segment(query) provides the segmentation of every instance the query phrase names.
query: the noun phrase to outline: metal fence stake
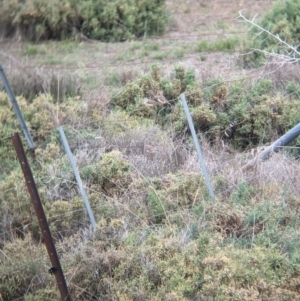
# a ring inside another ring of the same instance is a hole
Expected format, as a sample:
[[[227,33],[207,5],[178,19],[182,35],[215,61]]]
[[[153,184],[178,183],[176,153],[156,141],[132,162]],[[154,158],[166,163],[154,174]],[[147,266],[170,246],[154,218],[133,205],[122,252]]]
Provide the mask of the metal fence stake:
[[[281,137],[278,139],[270,146],[262,152],[261,157],[262,161],[267,160],[272,152],[276,152],[284,146],[285,146],[295,139],[300,135],[300,123],[294,127]]]
[[[257,156],[249,162],[243,167],[243,171],[253,167],[256,164],[266,160],[269,159],[273,152],[277,152],[283,147],[287,145],[295,139],[300,135],[300,122],[285,134],[278,139],[263,151]]]
[[[211,199],[215,201],[215,198],[211,183],[209,177],[206,167],[204,159],[202,155],[201,149],[200,146],[195,130],[192,118],[189,111],[184,92],[180,96],[183,106],[188,122],[193,138],[194,142],[198,155],[202,171],[204,175]]]
[[[1,77],[6,91],[11,101],[13,108],[18,119],[22,130],[25,137],[29,146],[29,148],[33,150],[35,147],[33,140],[28,129],[22,113],[20,109],[14,94],[13,93],[10,86],[8,81],[6,77],[3,69],[0,63],[0,77]]]
[[[66,137],[62,127],[61,126],[56,129],[58,130],[63,144],[71,165],[77,182],[79,187],[80,192],[84,200],[85,206],[89,216],[92,225],[95,230],[96,228],[96,222],[86,193],[80,176],[77,169],[76,165]]]
[[[52,266],[49,270],[50,273],[54,274],[58,287],[61,296],[61,300],[66,301],[71,301],[71,298],[68,292],[68,289],[56,250],[45,214],[42,205],[34,179],[26,156],[19,134],[15,133],[12,138],[12,141],[20,164],[23,172],[28,192],[29,192],[35,211],[41,231],[46,247]]]

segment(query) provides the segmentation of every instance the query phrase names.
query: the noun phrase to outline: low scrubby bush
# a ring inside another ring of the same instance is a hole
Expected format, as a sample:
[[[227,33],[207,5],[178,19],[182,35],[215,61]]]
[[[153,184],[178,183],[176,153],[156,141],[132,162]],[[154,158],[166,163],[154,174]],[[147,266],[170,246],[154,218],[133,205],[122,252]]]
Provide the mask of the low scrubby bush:
[[[68,98],[63,102],[56,103],[53,97],[49,94],[40,94],[30,101],[21,96],[16,98],[23,115],[28,128],[37,147],[37,151],[39,152],[44,148],[38,146],[47,139],[51,140],[51,135],[55,132],[57,127],[67,119],[70,124],[80,116],[78,115],[84,116],[87,112],[83,110],[79,97]],[[1,138],[0,143],[0,152],[1,160],[0,164],[3,174],[11,168],[16,162],[13,158],[15,158],[15,152],[11,144],[11,135],[16,132],[21,132],[19,123],[12,106],[9,98],[6,93],[0,92],[0,134]],[[49,148],[52,145],[48,145]]]
[[[117,1],[97,0],[98,1],[87,0],[78,2],[71,0],[57,1],[59,0],[53,0],[45,2],[41,0],[35,1],[30,0],[24,1],[19,0],[11,1],[7,1],[1,0],[0,27],[4,36],[19,35],[27,40],[34,41],[53,39],[62,40],[73,36],[81,38],[80,35],[84,35],[89,38],[105,41],[120,41],[153,34],[159,34],[163,32],[166,22],[166,9],[164,0],[147,1],[126,0],[121,2]]]
[[[130,166],[129,162],[125,159],[119,151],[114,150],[108,153],[103,154],[101,160],[95,164],[88,166],[84,167],[81,171],[81,175],[83,179],[90,183],[90,185],[93,185],[96,190],[104,193],[110,196],[116,195],[120,193],[127,188],[130,183]]]
[[[242,81],[229,85],[219,78],[206,80],[202,82],[197,81],[192,71],[179,66],[175,68],[173,77],[167,78],[162,76],[156,66],[150,74],[127,84],[117,96],[113,98],[111,102],[116,108],[138,117],[152,120],[165,129],[170,129],[171,123],[177,135],[184,135],[189,132],[188,123],[179,99],[180,93],[185,93],[196,130],[205,133],[211,142],[220,139],[229,139],[223,133],[229,127],[231,122],[235,122],[234,130],[231,137],[234,147],[241,149],[272,141],[291,128],[300,121],[298,113],[300,106],[298,96],[298,86],[292,82],[280,89],[276,88],[272,80],[267,78],[263,78],[246,87]],[[161,91],[169,103],[153,106],[148,106],[143,103],[144,98],[152,99],[153,92]]]

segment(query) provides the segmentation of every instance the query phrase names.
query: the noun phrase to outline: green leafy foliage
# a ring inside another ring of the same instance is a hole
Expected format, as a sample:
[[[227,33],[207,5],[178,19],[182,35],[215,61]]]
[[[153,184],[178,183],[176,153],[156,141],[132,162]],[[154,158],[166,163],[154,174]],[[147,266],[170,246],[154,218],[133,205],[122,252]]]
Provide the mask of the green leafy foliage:
[[[260,26],[269,31],[280,38],[287,43],[296,47],[299,43],[299,36],[300,20],[299,16],[300,8],[300,1],[289,0],[284,2],[280,1],[275,2],[272,9],[267,13],[262,18],[259,23]],[[269,51],[274,51],[280,53],[285,53],[282,45],[278,44],[278,40],[271,36],[266,32],[262,32],[258,37],[260,44],[261,49]],[[256,28],[254,34],[260,30]]]
[[[198,83],[192,70],[186,70],[180,66],[176,66],[174,71],[175,75],[173,79],[162,77],[157,66],[153,69],[150,76],[145,76],[126,85],[118,96],[113,98],[112,103],[115,107],[123,110],[132,115],[152,120],[163,127],[171,122],[178,136],[188,132],[187,120],[179,100],[180,93],[185,93],[196,130],[204,133],[212,141],[224,137],[224,131],[232,121],[236,122],[233,146],[239,149],[244,149],[250,146],[267,143],[287,131],[300,121],[298,112],[300,104],[298,97],[298,85],[292,82],[287,85],[286,90],[276,90],[271,79],[261,79],[246,87],[242,81],[234,83],[230,86],[220,78],[210,79],[202,83]],[[149,107],[143,103],[142,98],[151,98],[151,92],[160,91],[170,103]]]
[[[166,21],[165,0],[157,0],[149,2],[145,0],[141,1],[133,0],[115,1],[99,0],[95,1],[89,0],[81,1],[65,0],[63,1],[53,0],[45,2],[40,0],[36,1],[29,0],[25,1],[8,1],[1,0],[0,4],[2,8],[0,14],[2,33],[6,36],[10,36],[17,33],[28,40],[34,41],[54,39],[64,39],[82,34],[92,39],[98,39],[104,41],[120,41],[142,36],[162,33],[165,27]]]
[[[247,49],[243,55],[239,56],[238,60],[240,65],[241,65],[245,68],[250,68],[257,67],[265,61],[265,55],[258,50],[263,50],[269,52],[273,52],[286,55],[289,53],[294,57],[299,57],[292,49],[287,47],[281,43],[274,36],[280,39],[284,42],[297,49],[300,39],[299,40],[300,19],[299,15],[300,9],[300,0],[289,0],[287,1],[275,1],[272,9],[268,12],[259,20],[258,25],[267,31],[264,31],[254,26],[251,29],[248,40],[244,42],[244,49]],[[268,34],[271,33],[275,36]]]
[[[48,139],[55,130],[59,123],[63,122],[68,117],[70,122],[77,119],[82,112],[82,108],[79,97],[68,98],[63,102],[56,104],[54,98],[49,94],[38,94],[31,102],[22,96],[16,98],[34,142],[38,144]],[[0,148],[1,160],[0,165],[4,173],[5,171],[9,171],[11,164],[15,164],[15,152],[11,146],[11,140],[10,138],[13,133],[21,131],[19,123],[9,99],[6,93],[0,92],[0,134],[2,138],[0,141]],[[55,147],[51,149],[51,145],[47,145],[50,157],[55,153]],[[39,148],[38,147],[37,153],[43,149]],[[23,143],[26,144],[25,138]]]
[[[254,187],[250,185],[246,182],[242,181],[237,186],[237,187],[236,191],[233,192],[232,197],[235,203],[238,203],[242,205],[246,205],[250,200],[251,195],[254,193]]]

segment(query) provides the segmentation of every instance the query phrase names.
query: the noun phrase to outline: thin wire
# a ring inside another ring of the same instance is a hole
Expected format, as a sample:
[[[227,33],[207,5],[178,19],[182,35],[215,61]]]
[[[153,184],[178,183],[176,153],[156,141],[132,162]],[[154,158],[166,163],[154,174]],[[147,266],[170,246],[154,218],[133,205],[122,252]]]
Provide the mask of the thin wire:
[[[29,264],[38,261],[45,261],[45,255],[43,255],[43,256],[39,258],[34,260],[29,263],[21,265],[14,266],[14,268],[7,271],[11,272],[15,272],[18,269],[29,266],[27,265]],[[185,205],[180,207],[181,210],[188,209],[192,208],[193,207],[190,203],[189,205]],[[170,214],[179,210],[178,207],[177,209],[167,210],[166,209],[165,214]],[[252,181],[258,179],[259,179],[259,175],[254,175],[248,180]],[[67,214],[69,214],[69,211],[68,213],[64,213],[59,215],[56,215],[49,218],[55,218],[60,216],[64,216]],[[225,192],[221,192],[217,194],[218,197],[226,194],[226,190]],[[76,212],[85,210],[84,208],[83,209],[75,210],[70,211],[72,212]],[[149,228],[157,227],[155,225],[149,226],[148,224]],[[87,260],[93,260],[93,258],[87,258]],[[150,217],[154,217],[157,215],[153,215],[148,217],[152,218]],[[114,203],[117,203],[119,206],[120,204],[118,201]],[[95,208],[100,205],[97,205],[93,206]],[[59,231],[62,232],[67,232],[68,230],[64,231]],[[61,219],[57,221],[64,220],[62,219]],[[143,229],[144,227],[146,225],[143,225]]]
[[[223,32],[222,33],[218,32],[207,33],[195,34],[177,35],[172,35],[154,36],[150,36],[146,38],[150,40],[155,39],[164,40],[165,38],[168,39],[173,39],[173,38],[177,39],[193,37],[199,37],[210,36],[214,36],[233,35],[241,35],[246,34],[249,32],[247,31],[238,31],[234,32]],[[144,42],[143,38],[139,39],[137,40],[143,40]]]
[[[97,72],[101,72],[104,70],[97,70],[97,69],[101,68],[122,67],[137,65],[138,66],[143,65],[147,65],[160,62],[161,63],[167,63],[175,61],[181,61],[189,59],[198,58],[201,56],[210,54],[227,53],[240,53],[247,50],[245,50],[239,49],[241,50],[236,50],[208,51],[198,52],[197,54],[184,56],[180,58],[164,58],[163,60],[159,59],[155,59],[149,60],[142,62],[130,62],[119,64],[121,63],[115,64],[98,64],[100,65],[93,64],[93,66],[83,66],[79,67],[73,66],[62,66],[64,65],[56,66],[43,65],[41,66],[29,65],[25,65],[20,68],[25,69],[38,69],[45,70],[43,69],[52,70],[92,70],[92,69],[99,71]]]
[[[85,211],[85,208],[80,208],[82,209],[70,210],[65,213],[58,214],[49,216],[48,219],[50,220],[55,219],[55,221],[60,221],[64,220],[63,218],[67,215]],[[84,187],[89,191],[93,193],[99,193],[100,197],[101,195],[103,196],[107,199],[112,201],[119,206],[121,205],[127,211],[132,214],[139,219],[143,220],[137,216],[134,212],[129,209],[123,204],[119,202],[114,199],[109,197],[102,193],[102,194],[95,190],[86,186]],[[17,227],[7,231],[1,232],[0,235],[6,233],[11,233],[15,231],[16,230],[21,230]],[[251,148],[249,151],[241,153],[241,155],[246,155],[251,153]],[[98,206],[101,207],[101,205],[94,205],[90,206],[94,209],[98,209]],[[67,182],[71,184],[76,184],[76,182],[69,180],[67,180]],[[66,181],[66,180],[66,179],[58,177],[54,177],[55,179],[62,180]],[[209,162],[216,161],[222,161],[219,159],[211,160],[210,158]],[[295,149],[300,149],[300,147],[286,147],[292,149],[297,148]],[[229,160],[225,160],[227,161],[222,165],[228,165]],[[31,223],[27,223],[26,226],[33,224],[37,222],[33,222]],[[230,160],[235,161],[237,159],[234,157]],[[173,212],[174,210],[168,211],[170,210],[166,210],[166,212]],[[155,216],[154,214],[153,216],[149,216],[150,218]],[[135,169],[137,168],[136,167],[132,165]],[[118,187],[121,189],[123,186]],[[258,147],[256,147],[252,149],[256,149]],[[62,231],[66,231],[68,230],[64,230]],[[252,178],[255,179],[255,177]]]

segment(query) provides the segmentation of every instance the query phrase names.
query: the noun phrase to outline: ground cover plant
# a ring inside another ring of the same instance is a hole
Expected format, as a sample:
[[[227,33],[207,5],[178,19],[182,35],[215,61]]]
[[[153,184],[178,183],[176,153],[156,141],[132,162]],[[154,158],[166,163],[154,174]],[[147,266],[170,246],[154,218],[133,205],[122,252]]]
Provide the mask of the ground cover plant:
[[[20,51],[13,41],[14,57],[6,55],[14,69],[5,64],[14,91],[36,145],[35,154],[26,151],[73,300],[118,300],[123,301],[170,300],[299,300],[300,276],[299,229],[299,140],[262,163],[248,170],[242,169],[264,145],[273,141],[299,122],[299,65],[266,65],[264,69],[252,70],[249,77],[243,71],[229,80],[229,74],[237,72],[236,59],[233,55],[231,69],[222,74],[211,68],[218,58],[215,54],[203,62],[196,47],[192,47],[197,60],[184,60],[185,54],[175,62],[162,60],[143,65],[119,65],[113,70],[95,64],[97,55],[101,58],[121,46],[133,52],[147,48],[151,55],[168,52],[168,41],[146,39],[122,44],[73,42],[31,44]],[[6,92],[0,91],[0,297],[4,300],[58,300],[59,296],[53,275],[47,272],[51,266],[18,162],[10,140],[12,134],[20,130]],[[56,129],[59,125],[63,126],[91,204],[97,225],[96,231],[92,229],[73,174]],[[184,113],[178,95],[185,92],[200,142],[216,198],[211,200],[202,174]],[[50,68],[48,64],[53,58],[46,57],[57,47],[55,59],[59,61],[70,51],[76,60],[83,55],[85,47],[95,54],[89,62],[85,62],[77,68],[69,56],[64,69]],[[180,2],[176,3],[186,18],[193,21],[193,7],[188,9]],[[201,7],[201,14],[210,12],[211,7]],[[218,69],[225,68],[221,60]],[[35,61],[38,67],[29,69]]]

